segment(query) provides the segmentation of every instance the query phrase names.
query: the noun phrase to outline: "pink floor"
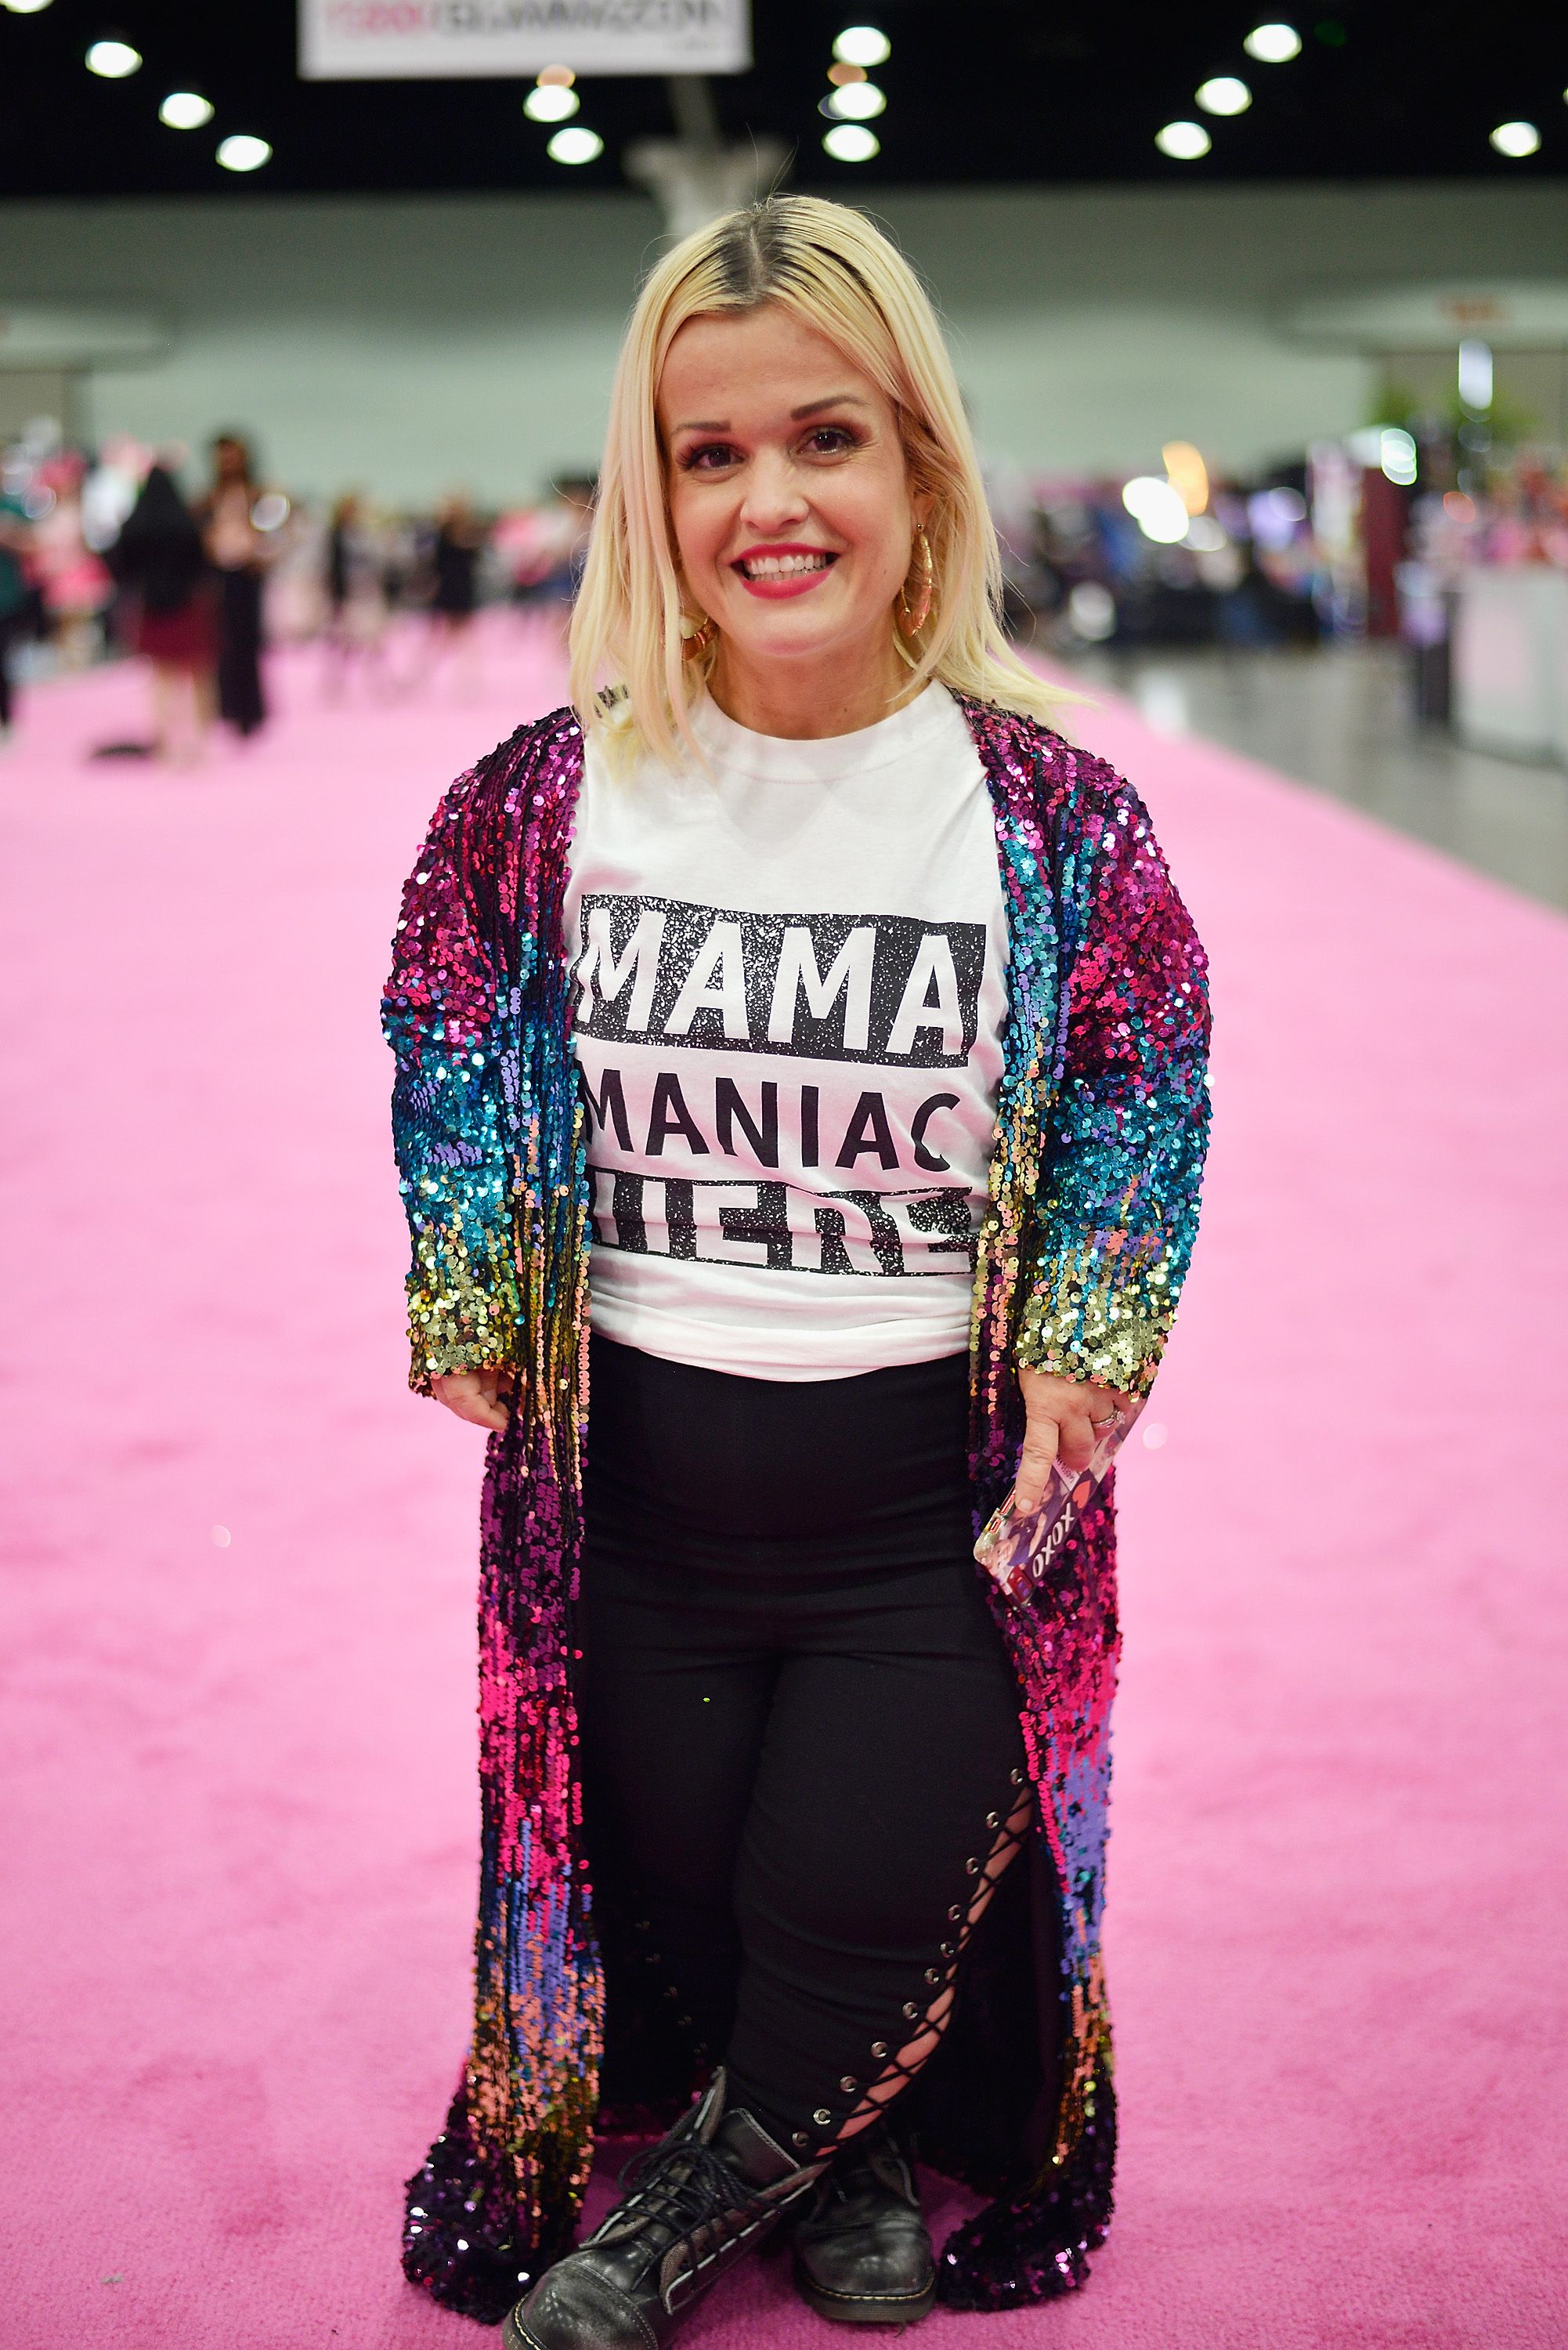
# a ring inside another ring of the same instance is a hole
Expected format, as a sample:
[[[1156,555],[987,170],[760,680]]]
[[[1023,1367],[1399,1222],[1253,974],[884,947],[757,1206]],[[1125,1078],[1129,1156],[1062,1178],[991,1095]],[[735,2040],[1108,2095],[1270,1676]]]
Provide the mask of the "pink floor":
[[[140,683],[120,674],[37,691],[0,769],[7,1356],[4,2075],[11,2096],[0,2335],[4,2348],[455,2350],[489,2340],[404,2289],[396,2265],[400,2185],[440,2115],[463,2034],[474,1834],[471,1601],[477,1440],[402,1390],[400,1253],[374,1006],[398,881],[446,776],[556,691],[541,645],[497,637],[478,700],[441,685],[412,706],[322,708],[308,655],[284,664],[276,729],[190,776],[82,763],[85,745],[135,729]],[[1150,1419],[1168,1432],[1123,1475],[1127,1641],[1115,1817],[1112,1950],[1126,2131],[1117,2229],[1080,2299],[1004,2319],[931,2319],[927,2340],[1097,2350],[1562,2345],[1568,2337],[1564,1720],[1568,923],[1220,751],[1158,739],[1110,704],[1079,722],[1143,786],[1214,959],[1218,1135],[1199,1259]],[[692,2345],[826,2343],[772,2268],[737,2279],[691,2322]]]

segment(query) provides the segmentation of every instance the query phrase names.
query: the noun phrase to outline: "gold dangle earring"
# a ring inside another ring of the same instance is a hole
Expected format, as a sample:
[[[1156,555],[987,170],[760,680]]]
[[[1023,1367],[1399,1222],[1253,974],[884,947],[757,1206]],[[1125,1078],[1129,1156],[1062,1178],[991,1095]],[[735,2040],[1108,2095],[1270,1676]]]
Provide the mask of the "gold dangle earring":
[[[914,537],[913,567],[918,578],[913,605],[909,599],[908,577],[900,593],[897,608],[899,626],[906,637],[913,640],[929,620],[933,597],[933,561],[929,539],[923,527],[917,527]]]
[[[715,641],[718,632],[716,622],[711,618],[705,617],[692,632],[683,638],[682,646],[683,659],[690,660],[700,659]]]

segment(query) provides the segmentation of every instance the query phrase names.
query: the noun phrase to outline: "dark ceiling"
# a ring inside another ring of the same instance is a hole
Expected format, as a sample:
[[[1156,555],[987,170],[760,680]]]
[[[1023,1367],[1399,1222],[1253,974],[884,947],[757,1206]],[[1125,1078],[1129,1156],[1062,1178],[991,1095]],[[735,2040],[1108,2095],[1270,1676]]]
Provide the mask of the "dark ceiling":
[[[779,136],[796,151],[793,178],[823,188],[920,184],[1469,177],[1521,180],[1568,172],[1568,10],[1546,1],[1327,0],[1333,15],[1285,6],[1056,5],[1039,0],[754,0],[755,68],[712,83],[724,133]],[[586,81],[581,116],[607,143],[598,161],[570,170],[545,158],[546,130],[524,119],[524,81],[300,83],[296,77],[293,0],[54,0],[36,15],[0,14],[0,195],[74,197],[219,192],[263,202],[269,193],[598,189],[624,184],[618,158],[628,140],[670,130],[668,91],[658,78]],[[831,38],[846,22],[879,23],[894,46],[875,77],[888,94],[878,158],[858,167],[832,163],[819,146]],[[1195,115],[1195,85],[1221,71],[1243,75],[1255,101],[1241,118],[1210,122],[1213,151],[1195,164],[1167,161],[1152,143],[1163,121]],[[1251,64],[1241,40],[1261,16],[1294,22],[1304,51],[1287,66]],[[81,63],[88,42],[116,32],[143,53],[142,70],[120,82],[96,78]],[[158,101],[171,88],[195,88],[216,104],[216,120],[202,132],[169,130],[157,120]],[[262,171],[241,180],[216,165],[215,143],[226,131],[259,132],[275,151]],[[1542,150],[1521,162],[1493,153],[1487,134],[1497,123],[1521,117],[1540,126]]]

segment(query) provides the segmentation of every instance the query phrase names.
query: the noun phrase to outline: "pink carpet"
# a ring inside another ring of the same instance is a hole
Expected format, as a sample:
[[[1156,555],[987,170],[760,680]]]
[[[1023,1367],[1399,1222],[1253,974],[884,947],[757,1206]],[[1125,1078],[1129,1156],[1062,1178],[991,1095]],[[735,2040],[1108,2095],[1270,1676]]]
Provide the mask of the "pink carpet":
[[[323,709],[309,655],[283,663],[276,729],[189,776],[83,763],[85,745],[136,728],[140,681],[112,673],[36,691],[0,776],[5,963],[6,1786],[5,2074],[12,2099],[0,2344],[18,2349],[457,2349],[488,2340],[406,2290],[396,2267],[400,2186],[443,2106],[463,2036],[474,1840],[472,1598],[477,1439],[402,1390],[400,1259],[375,1006],[398,881],[447,775],[556,691],[546,647],[500,633],[480,701]],[[1323,800],[1216,750],[1155,738],[1110,704],[1081,723],[1144,787],[1214,959],[1218,1133],[1203,1238],[1180,1327],[1123,1489],[1127,1631],[1113,1847],[1112,1952],[1126,2127],[1119,2221],[1081,2298],[1008,2318],[930,2320],[927,2339],[1011,2350],[1552,2349],[1567,2339],[1563,1711],[1568,923]],[[773,2266],[735,2279],[691,2324],[692,2345],[826,2343]]]

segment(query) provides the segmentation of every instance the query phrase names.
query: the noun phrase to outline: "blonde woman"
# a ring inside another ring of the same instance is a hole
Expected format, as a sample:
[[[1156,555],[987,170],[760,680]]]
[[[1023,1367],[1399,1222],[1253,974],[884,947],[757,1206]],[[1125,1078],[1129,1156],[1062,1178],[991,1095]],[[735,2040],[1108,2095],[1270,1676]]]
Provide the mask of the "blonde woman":
[[[1076,2287],[1110,2217],[1114,2120],[1099,1939],[1116,1614],[1109,1488],[1023,1604],[1007,1601],[973,1562],[975,1529],[1010,1492],[1021,1512],[1154,1377],[1192,1247],[1207,1120],[1204,960],[1135,792],[1049,729],[1049,696],[1000,636],[997,554],[952,369],[927,298],[894,248],[853,210],[783,197],[716,222],[659,264],[636,305],[619,366],[587,567],[572,630],[572,705],[519,731],[447,795],[407,889],[385,1016],[398,1061],[395,1124],[412,1236],[413,1384],[489,1432],[482,1549],[482,1874],[474,2035],[445,2128],[410,2187],[404,2266],[441,2302],[504,2326],[510,2350],[648,2350],[740,2258],[787,2230],[797,2290],[830,2320],[907,2323],[932,2307],[1004,2308]],[[610,2217],[570,2250],[595,2141],[674,2123],[632,2159]],[[995,2199],[934,2256],[915,2190],[914,2154]]]

